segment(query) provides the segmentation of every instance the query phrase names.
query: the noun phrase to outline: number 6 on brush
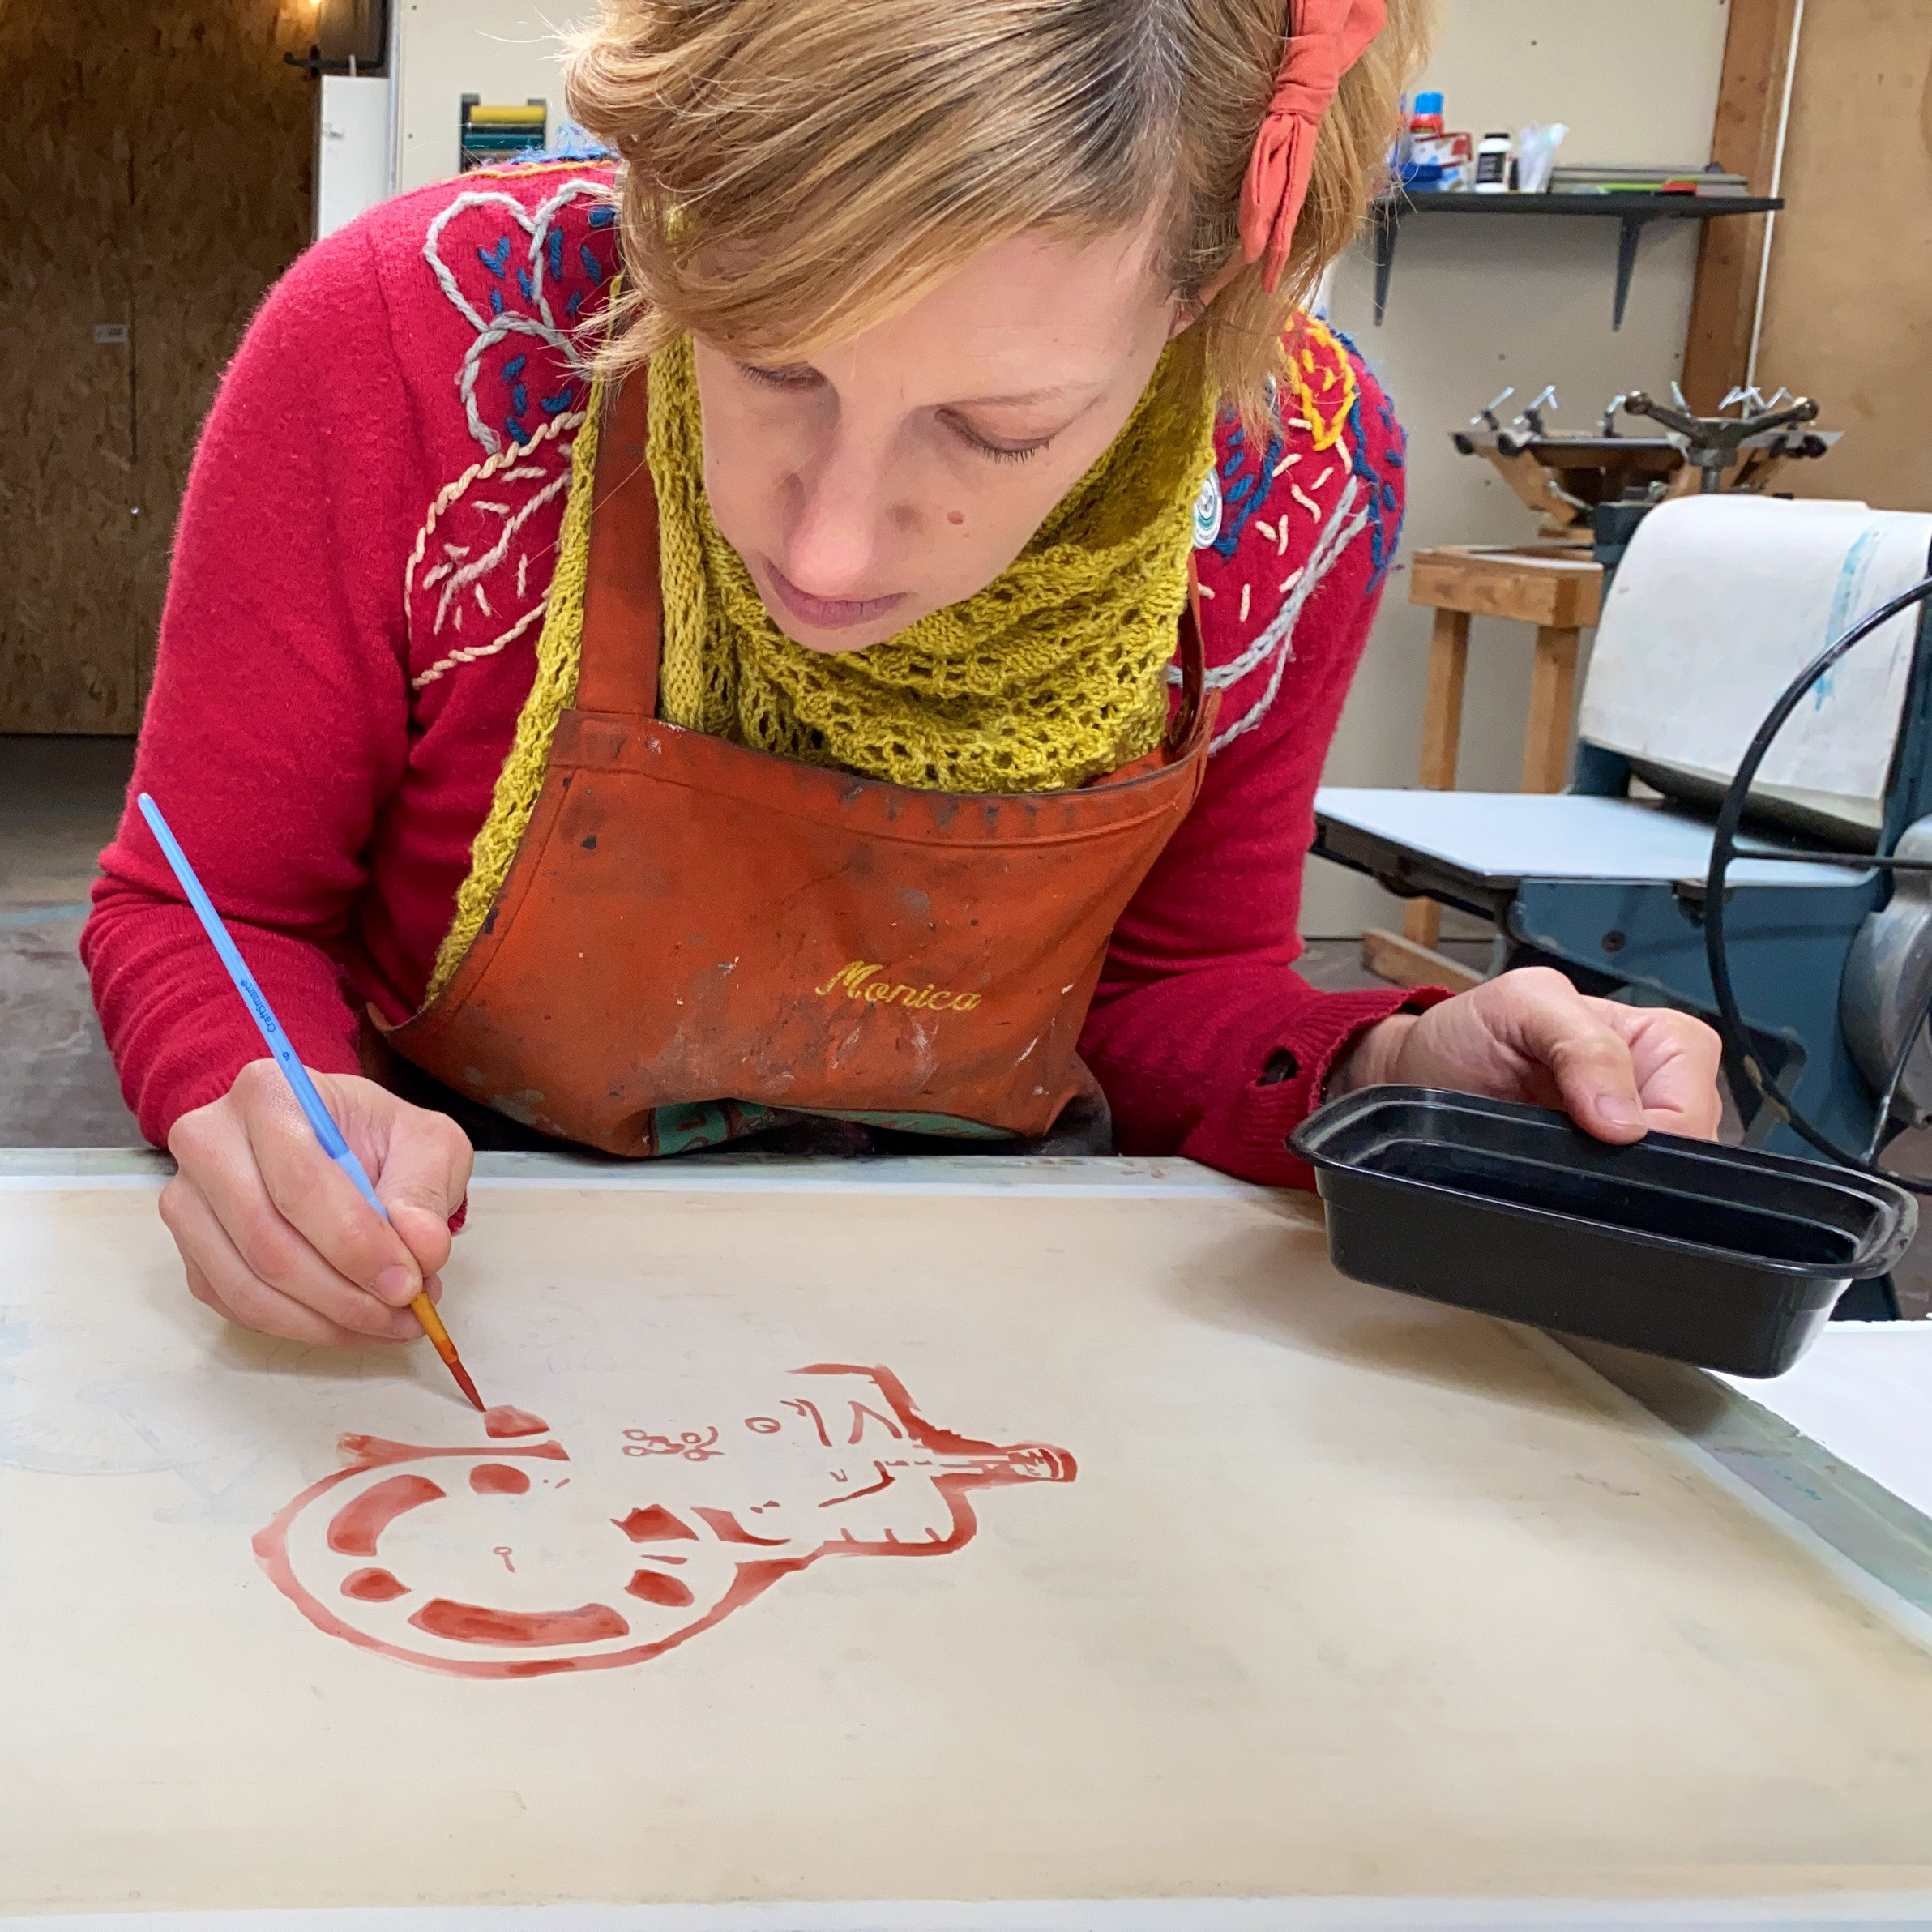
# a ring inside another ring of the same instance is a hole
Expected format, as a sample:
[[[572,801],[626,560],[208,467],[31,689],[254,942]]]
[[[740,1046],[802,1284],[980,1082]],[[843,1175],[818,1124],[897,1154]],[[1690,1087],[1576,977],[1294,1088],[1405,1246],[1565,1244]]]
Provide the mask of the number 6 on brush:
[[[390,1219],[357,1156],[348,1146],[157,806],[145,792],[136,801],[164,854],[325,1152],[347,1175],[365,1200],[386,1222]],[[480,1411],[484,1404],[427,1293],[419,1293],[409,1306],[468,1400]]]

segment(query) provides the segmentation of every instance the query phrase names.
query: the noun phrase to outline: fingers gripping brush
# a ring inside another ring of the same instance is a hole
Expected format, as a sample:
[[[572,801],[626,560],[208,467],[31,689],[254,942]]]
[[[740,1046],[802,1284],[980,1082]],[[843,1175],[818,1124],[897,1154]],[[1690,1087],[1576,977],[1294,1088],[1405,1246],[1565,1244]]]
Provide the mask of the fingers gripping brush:
[[[326,1153],[346,1174],[365,1202],[386,1223],[391,1219],[357,1156],[347,1143],[152,797],[143,792],[136,801],[164,854]],[[466,1398],[481,1412],[484,1404],[426,1291],[417,1293],[409,1307]]]

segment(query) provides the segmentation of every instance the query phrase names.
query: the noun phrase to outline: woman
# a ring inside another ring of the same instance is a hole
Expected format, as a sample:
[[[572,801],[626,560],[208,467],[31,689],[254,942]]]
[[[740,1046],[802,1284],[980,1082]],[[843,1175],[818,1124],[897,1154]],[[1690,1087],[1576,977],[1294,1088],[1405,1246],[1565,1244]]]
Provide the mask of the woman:
[[[196,1297],[252,1327],[309,1342],[412,1336],[406,1303],[445,1262],[477,1134],[508,1127],[639,1156],[749,1136],[1105,1146],[1187,1155],[1264,1183],[1306,1185],[1286,1135],[1325,1095],[1396,1079],[1559,1102],[1605,1139],[1716,1128],[1715,1043],[1695,1021],[1584,1000],[1554,974],[1517,973],[1472,993],[1315,994],[1292,970],[1314,786],[1394,552],[1402,508],[1401,433],[1356,355],[1295,306],[1356,230],[1378,183],[1421,1],[1227,0],[609,0],[570,71],[572,110],[618,157],[475,173],[388,204],[309,253],[267,301],[224,382],[190,481],[136,782],[160,800],[394,1216],[384,1228],[314,1146],[137,816],[108,852],[83,949],[130,1101],[181,1167],[161,1203]]]

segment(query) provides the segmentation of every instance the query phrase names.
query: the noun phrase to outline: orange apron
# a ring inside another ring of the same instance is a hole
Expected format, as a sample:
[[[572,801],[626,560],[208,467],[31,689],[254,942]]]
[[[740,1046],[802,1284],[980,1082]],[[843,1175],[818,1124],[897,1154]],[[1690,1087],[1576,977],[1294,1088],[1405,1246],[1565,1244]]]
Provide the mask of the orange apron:
[[[648,399],[641,376],[621,389],[601,432],[575,706],[558,720],[541,792],[509,872],[477,938],[439,995],[387,1037],[391,1047],[450,1090],[545,1134],[622,1156],[649,1156],[715,1144],[809,1114],[913,1133],[989,1139],[1043,1135],[1074,1096],[1094,1091],[1075,1047],[1114,925],[1199,791],[1212,720],[1197,625],[1182,620],[1182,699],[1162,748],[1111,778],[1077,790],[1029,795],[962,795],[910,789],[744,748],[656,718],[661,629],[657,505],[644,459]]]

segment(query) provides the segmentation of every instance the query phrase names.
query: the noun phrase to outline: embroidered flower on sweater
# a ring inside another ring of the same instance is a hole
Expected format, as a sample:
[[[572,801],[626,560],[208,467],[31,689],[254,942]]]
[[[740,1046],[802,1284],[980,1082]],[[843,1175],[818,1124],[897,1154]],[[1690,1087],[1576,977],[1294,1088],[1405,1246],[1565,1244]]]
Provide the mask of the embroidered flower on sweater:
[[[454,376],[469,433],[485,454],[440,491],[417,536],[404,579],[413,690],[421,690],[459,668],[534,639],[547,605],[575,439],[588,394],[588,361],[578,331],[602,301],[616,271],[615,210],[606,178],[577,169],[532,206],[528,184],[554,181],[558,170],[509,170],[526,190],[481,185],[460,191],[428,224],[421,256],[443,297],[477,331]]]
[[[1208,477],[1196,514],[1197,569],[1206,617],[1209,688],[1225,694],[1212,750],[1216,753],[1258,728],[1273,710],[1295,655],[1294,636],[1306,608],[1358,541],[1370,546],[1370,588],[1378,588],[1393,550],[1400,495],[1383,467],[1400,468],[1402,438],[1386,401],[1370,388],[1378,414],[1373,440],[1362,423],[1364,375],[1353,346],[1320,323],[1309,321],[1294,356],[1292,395],[1281,399],[1279,424],[1263,443],[1230,417],[1219,431],[1217,468]],[[1176,666],[1168,672],[1170,686],[1181,682]]]
[[[423,256],[447,299],[477,332],[455,377],[472,434],[487,455],[530,440],[543,423],[582,408],[588,383],[588,358],[574,333],[617,272],[616,209],[606,182],[578,173],[534,207],[507,189],[473,188],[459,194],[430,222]]]

